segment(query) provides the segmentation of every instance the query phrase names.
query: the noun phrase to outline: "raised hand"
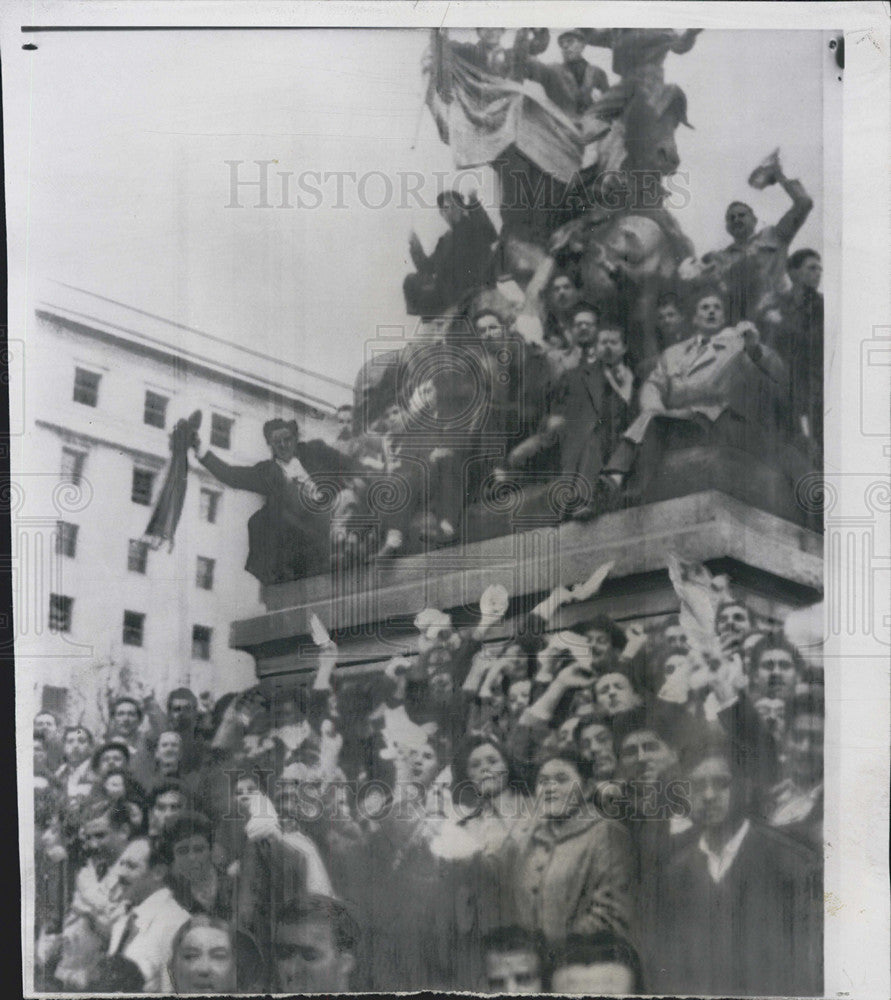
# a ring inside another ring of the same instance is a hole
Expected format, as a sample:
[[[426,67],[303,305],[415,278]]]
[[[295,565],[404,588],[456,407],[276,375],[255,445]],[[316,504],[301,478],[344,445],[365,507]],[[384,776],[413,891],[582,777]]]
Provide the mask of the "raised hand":
[[[323,647],[333,644],[329,634],[319,618],[315,613],[310,613],[310,629],[312,640],[316,646]]]
[[[714,664],[708,678],[708,684],[717,701],[721,704],[725,704],[734,700],[747,685],[747,680],[743,666],[742,659],[737,653],[724,656],[721,660]]]
[[[583,601],[588,599],[596,594],[611,571],[615,564],[614,560],[598,567],[586,581],[574,585],[570,591],[571,599],[576,602]]]
[[[503,617],[507,610],[509,603],[509,595],[507,590],[502,584],[496,584],[486,587],[479,600],[481,616],[488,619],[499,619]]]
[[[630,660],[646,645],[647,637],[643,627],[637,624],[632,624],[625,629],[627,640],[626,645],[621,655],[622,659]]]
[[[579,689],[591,686],[595,679],[592,669],[581,662],[575,660],[557,674],[556,683],[567,689]]]

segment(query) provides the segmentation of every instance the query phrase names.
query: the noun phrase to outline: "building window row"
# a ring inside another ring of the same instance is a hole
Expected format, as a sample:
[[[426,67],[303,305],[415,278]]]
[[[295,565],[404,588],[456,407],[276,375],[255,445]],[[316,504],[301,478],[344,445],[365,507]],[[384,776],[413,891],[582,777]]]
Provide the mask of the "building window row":
[[[74,373],[73,396],[74,402],[95,408],[99,402],[99,392],[102,374],[77,366]],[[161,429],[166,429],[169,397],[152,390],[146,390],[144,399],[143,424]],[[216,447],[227,450],[231,448],[231,434],[235,419],[217,413],[211,413],[211,444]]]
[[[71,632],[74,598],[66,595],[50,594],[50,629],[54,632]],[[142,647],[144,643],[146,617],[144,613],[125,609],[123,616],[122,640],[125,645]],[[210,660],[213,629],[207,626],[196,624],[192,628],[192,647],[191,654],[193,659]]]

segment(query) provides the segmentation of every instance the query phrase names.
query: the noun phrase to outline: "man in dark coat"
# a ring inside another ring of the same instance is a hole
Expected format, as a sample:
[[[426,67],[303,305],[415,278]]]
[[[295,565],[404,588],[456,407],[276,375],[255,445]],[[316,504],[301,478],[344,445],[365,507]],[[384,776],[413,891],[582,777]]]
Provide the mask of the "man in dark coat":
[[[216,478],[228,486],[261,494],[267,499],[265,505],[248,520],[249,552],[245,569],[265,585],[286,581],[324,570],[330,559],[329,527],[333,504],[327,502],[331,492],[345,490],[355,470],[354,463],[340,452],[319,440],[300,442],[297,422],[274,419],[264,423],[264,434],[273,456],[250,467],[230,466],[209,450],[202,454],[199,436],[194,434],[192,445],[200,462]]]
[[[791,254],[787,263],[787,270],[791,283],[791,290],[777,294],[762,317],[767,340],[789,367],[791,378],[791,413],[793,420],[793,434],[809,440],[816,456],[822,455],[823,439],[823,366],[824,306],[823,295],[818,291],[822,273],[821,257],[815,250],[804,248]]]
[[[588,62],[583,55],[586,44],[579,29],[571,29],[560,34],[558,40],[563,58],[563,63],[547,64],[534,59],[528,59],[523,68],[527,77],[540,83],[548,97],[581,127],[595,102],[593,91],[598,91],[598,97],[609,89],[608,77],[602,69]]]
[[[726,746],[714,741],[695,747],[685,759],[696,837],[669,862],[657,886],[661,917],[651,949],[657,957],[648,986],[653,992],[707,995],[822,995],[822,861],[817,854],[772,830],[755,825],[745,814],[743,787]]]
[[[487,284],[491,276],[492,249],[497,239],[497,233],[485,210],[473,194],[466,201],[458,191],[444,191],[436,198],[440,213],[450,228],[439,240],[432,254],[426,256],[417,236],[412,232],[408,248],[416,270],[405,278],[403,288],[408,315],[437,316],[461,304],[468,295]]]

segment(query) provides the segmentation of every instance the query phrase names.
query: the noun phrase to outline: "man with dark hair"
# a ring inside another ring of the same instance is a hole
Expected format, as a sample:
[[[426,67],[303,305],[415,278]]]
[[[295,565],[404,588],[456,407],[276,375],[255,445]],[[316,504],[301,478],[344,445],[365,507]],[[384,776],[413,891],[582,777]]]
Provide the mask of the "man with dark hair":
[[[481,945],[485,970],[485,992],[499,994],[537,995],[545,990],[545,944],[540,935],[520,927],[495,928],[483,936]]]
[[[804,670],[804,665],[796,648],[781,635],[768,635],[760,639],[751,650],[750,659],[751,667],[750,680],[754,695],[782,699],[787,701],[794,695],[796,685]]]
[[[755,824],[747,815],[744,790],[726,743],[712,738],[689,748],[682,760],[689,782],[696,839],[669,861],[660,893],[661,925],[651,944],[657,952],[653,981],[647,985],[656,992],[731,996],[736,995],[805,996],[822,994],[822,891],[819,856],[778,833]]]
[[[188,797],[180,781],[176,779],[165,779],[154,787],[149,794],[149,817],[148,822],[149,834],[155,839],[159,838],[166,826],[188,807]]]
[[[85,988],[91,967],[107,949],[112,926],[123,913],[122,901],[116,896],[117,878],[114,866],[125,847],[131,831],[128,812],[123,804],[100,800],[87,803],[82,807],[80,833],[86,863],[77,874],[73,896],[65,917],[61,937],[61,957],[53,975],[65,990],[81,990]]]
[[[227,918],[233,917],[235,883],[228,875],[217,872],[212,861],[213,839],[211,821],[199,812],[183,811],[172,817],[163,827],[161,836],[171,856],[170,885],[177,902],[192,914],[201,913]]]
[[[763,324],[770,344],[789,366],[791,377],[791,413],[794,425],[793,432],[811,443],[818,458],[823,452],[823,417],[824,301],[819,289],[822,273],[821,257],[814,249],[802,248],[790,255],[786,266],[792,288],[777,294],[763,311]]]
[[[715,630],[724,650],[742,652],[743,645],[747,637],[755,630],[750,611],[743,602],[733,599],[720,601],[716,609],[715,620]]]
[[[199,720],[199,704],[196,696],[188,687],[181,687],[169,692],[166,705],[167,727],[171,731],[179,734],[182,743],[179,769],[181,775],[189,775],[199,770],[205,761],[208,749],[205,739],[198,730]]]
[[[142,701],[130,695],[122,695],[115,698],[111,706],[111,715],[108,733],[108,739],[126,744],[129,754],[129,769],[133,776],[143,784],[147,781],[153,770],[153,751],[160,728],[159,721],[160,711],[152,696]],[[147,728],[143,728],[143,722],[147,719]]]
[[[792,206],[776,224],[756,231],[757,220],[751,206],[741,201],[730,202],[725,214],[726,227],[734,242],[722,250],[711,252],[702,260],[707,261],[705,275],[709,280],[722,282],[726,287],[728,302],[728,318],[732,324],[744,319],[755,320],[775,295],[783,291],[787,280],[785,270],[789,245],[807,218],[813,206],[813,201],[799,181],[786,178],[778,159],[774,157],[765,173],[766,184],[779,183],[792,200]]]
[[[708,444],[735,447],[763,457],[778,454],[786,423],[781,411],[788,394],[788,373],[780,358],[762,343],[758,329],[748,321],[733,327],[726,326],[724,302],[719,294],[705,291],[696,301],[693,317],[693,336],[664,350],[642,388],[639,400],[641,414],[627,429],[622,440],[606,464],[604,486],[612,486],[611,499],[633,467],[637,473],[638,489],[645,495],[651,477],[658,471],[662,455],[669,449]]]
[[[597,315],[593,309],[580,302],[573,310],[572,335],[584,355],[578,367],[563,374],[553,389],[550,413],[559,441],[561,470],[564,475],[579,478],[578,488],[586,491],[593,501],[598,476],[606,460],[616,448],[634,413],[634,375],[625,363],[626,346],[623,332],[613,328],[596,329]],[[576,515],[582,517],[591,510],[590,505]]]
[[[274,962],[277,987],[282,993],[343,993],[349,991],[359,940],[358,927],[347,907],[337,899],[310,894],[288,904],[278,912],[274,937]]]
[[[774,801],[769,823],[821,852],[823,841],[822,831],[823,809],[825,704],[825,697],[821,688],[807,687],[788,703],[786,779],[773,790]]]
[[[636,951],[627,941],[609,932],[602,932],[593,936],[571,935],[554,958],[550,992],[574,995],[601,996],[635,994],[644,992],[640,961]]]
[[[126,743],[119,740],[111,740],[98,747],[93,753],[91,760],[91,767],[97,778],[102,779],[110,770],[119,770],[130,771],[130,750]]]
[[[581,291],[575,279],[568,272],[557,270],[549,278],[544,297],[545,312],[544,333],[546,341],[555,337],[563,339],[564,348],[568,353],[575,346],[570,337],[571,310],[580,301]],[[572,359],[569,355],[564,362],[564,369],[572,366]]]
[[[168,882],[171,859],[168,845],[163,841],[153,844],[148,837],[138,837],[130,841],[118,859],[115,869],[122,897],[129,906],[129,912],[118,919],[111,931],[108,954],[124,956],[138,965],[145,979],[143,992],[170,993],[168,965],[174,937],[180,926],[189,919],[189,913],[175,901]]]
[[[660,296],[657,301],[656,312],[656,337],[661,351],[687,337],[686,326],[686,320],[677,295],[671,291]]]
[[[265,585],[283,582],[324,570],[330,558],[330,519],[337,502],[329,503],[324,491],[331,488],[341,497],[357,469],[350,459],[320,440],[301,442],[297,423],[293,420],[274,419],[266,422],[262,431],[273,456],[252,466],[230,466],[209,450],[201,454],[201,441],[196,431],[190,443],[202,465],[216,478],[228,486],[261,494],[266,498],[265,506],[252,515],[248,522],[249,552],[245,569]]]
[[[48,710],[42,710],[35,715],[33,722],[33,731],[34,739],[40,743],[46,752],[47,767],[53,773],[62,763],[62,737],[60,720],[54,713]]]

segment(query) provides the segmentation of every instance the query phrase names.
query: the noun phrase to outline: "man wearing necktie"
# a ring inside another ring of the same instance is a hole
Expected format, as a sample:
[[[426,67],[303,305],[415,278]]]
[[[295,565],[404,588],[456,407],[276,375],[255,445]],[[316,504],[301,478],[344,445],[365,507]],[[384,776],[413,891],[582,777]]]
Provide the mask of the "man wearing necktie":
[[[607,486],[619,488],[634,468],[641,493],[657,468],[663,453],[670,449],[702,444],[723,445],[747,451],[763,458],[779,454],[785,422],[781,411],[789,396],[787,368],[777,354],[762,343],[758,329],[748,321],[726,328],[724,304],[720,295],[708,291],[697,298],[692,318],[693,336],[664,350],[640,391],[640,416],[631,424],[603,470],[608,476]]]
[[[145,980],[143,992],[170,992],[168,967],[174,937],[180,926],[189,919],[189,913],[177,903],[168,884],[171,856],[170,845],[164,838],[154,847],[147,837],[137,837],[130,841],[118,860],[115,869],[122,898],[129,904],[129,911],[112,926],[108,954],[124,956],[137,964]]]
[[[249,552],[245,569],[265,585],[288,581],[316,572],[323,572],[329,564],[331,552],[330,530],[332,517],[351,493],[348,489],[359,466],[354,461],[320,440],[301,441],[296,420],[272,419],[264,424],[263,432],[272,456],[252,466],[231,466],[209,450],[202,452],[200,439],[196,431],[190,442],[200,463],[217,479],[232,488],[251,491],[263,495],[267,503],[248,520]]]
[[[584,355],[579,367],[563,374],[554,389],[551,409],[552,427],[556,426],[560,447],[560,468],[565,476],[578,477],[580,488],[593,494],[597,479],[606,459],[616,447],[633,414],[635,389],[633,373],[625,363],[625,341],[623,332],[612,327],[597,331],[595,314],[586,311],[581,303],[576,309],[575,320],[589,318],[592,322],[579,339]]]

